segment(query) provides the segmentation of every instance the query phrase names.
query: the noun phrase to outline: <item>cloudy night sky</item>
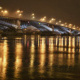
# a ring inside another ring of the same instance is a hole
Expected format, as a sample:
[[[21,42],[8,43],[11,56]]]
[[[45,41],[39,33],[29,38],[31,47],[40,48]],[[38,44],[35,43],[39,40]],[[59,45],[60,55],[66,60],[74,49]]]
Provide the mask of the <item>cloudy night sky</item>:
[[[66,22],[74,24],[80,26],[80,0],[0,0],[0,6],[1,6],[6,9],[7,9],[12,12],[16,10],[16,9],[20,9],[24,11],[25,14],[28,14],[33,12],[38,16],[40,17],[43,16],[41,17],[46,16],[49,18],[53,17],[59,20],[63,20],[61,21]]]

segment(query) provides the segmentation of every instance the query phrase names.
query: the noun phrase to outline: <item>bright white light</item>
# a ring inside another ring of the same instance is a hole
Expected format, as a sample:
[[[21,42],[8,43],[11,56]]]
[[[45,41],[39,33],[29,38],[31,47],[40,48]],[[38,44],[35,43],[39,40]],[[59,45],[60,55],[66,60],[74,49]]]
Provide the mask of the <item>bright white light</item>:
[[[4,13],[8,13],[8,11],[6,10],[4,10]]]
[[[2,9],[1,5],[0,8],[1,9]]]
[[[34,19],[36,17],[33,16],[32,18]]]
[[[46,19],[46,16],[42,17],[45,19]]]
[[[59,20],[59,24],[60,23],[63,21]]]
[[[32,13],[32,17],[33,16],[36,14]]]
[[[17,13],[20,13],[20,10],[17,10]]]

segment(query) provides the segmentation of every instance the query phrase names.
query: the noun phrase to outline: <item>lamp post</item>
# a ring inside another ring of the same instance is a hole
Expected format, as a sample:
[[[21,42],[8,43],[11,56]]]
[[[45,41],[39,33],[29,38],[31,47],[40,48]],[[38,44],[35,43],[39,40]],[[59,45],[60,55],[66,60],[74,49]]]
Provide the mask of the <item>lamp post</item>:
[[[19,19],[20,17],[21,19],[23,11],[19,10],[17,10],[16,13]]]
[[[31,19],[34,20],[35,18],[35,14],[33,12],[31,15]]]
[[[51,18],[49,22],[50,23],[55,23],[56,18],[55,20],[55,18]]]
[[[59,25],[61,25],[62,21],[60,19],[59,21]]]
[[[1,10],[2,16],[6,16],[8,14],[8,10]]]
[[[2,8],[0,5],[0,15],[1,17],[1,12]]]
[[[69,28],[72,28],[73,25],[71,24],[69,24]]]
[[[46,20],[46,16],[45,16],[39,20],[42,22],[45,22]]]

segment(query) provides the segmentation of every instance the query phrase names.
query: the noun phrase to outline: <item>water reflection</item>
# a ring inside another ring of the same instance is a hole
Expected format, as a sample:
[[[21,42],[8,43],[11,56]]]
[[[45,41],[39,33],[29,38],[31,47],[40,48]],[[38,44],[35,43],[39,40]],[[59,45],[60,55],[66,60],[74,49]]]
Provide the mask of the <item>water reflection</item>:
[[[40,37],[40,44],[39,57],[39,71],[41,74],[44,73],[44,68],[45,62],[46,54],[45,50],[46,52],[46,46],[45,42],[46,44],[45,39],[43,36],[41,39]]]
[[[10,68],[11,71],[12,69],[14,73],[13,79],[18,78],[22,79],[27,80],[27,78],[29,79],[46,78],[62,78],[63,74],[66,79],[74,77],[73,75],[77,76],[76,75],[74,68],[78,71],[78,75],[80,71],[80,54],[80,37],[70,36],[45,36],[43,37],[39,35],[23,35],[25,36],[18,38],[20,37],[15,38],[14,36],[12,40],[11,40],[7,38],[0,40],[0,76],[3,80],[7,78],[8,79],[11,77],[7,76],[9,73],[13,74],[9,71],[6,70],[10,70],[6,68]],[[13,45],[9,42],[13,42],[14,40],[14,44],[13,48],[12,50],[9,45]],[[16,56],[13,58],[13,57],[11,58],[8,56],[12,55]],[[12,52],[14,49],[14,54],[11,54],[11,50]],[[11,61],[13,61],[13,63],[11,64],[8,63]],[[13,67],[11,67],[9,66],[13,64]],[[71,71],[70,69],[71,67]],[[56,77],[55,75],[56,73]],[[26,76],[28,77],[25,77]]]
[[[8,47],[7,40],[4,40],[3,43],[0,43],[0,74],[3,76],[1,76],[4,80],[6,77],[6,73],[8,61]]]
[[[32,74],[33,76],[34,66],[35,54],[35,36],[31,36],[31,46],[30,50],[31,48],[30,53],[30,68],[29,73],[30,71],[30,76],[33,77]]]
[[[22,46],[21,42],[18,42],[14,44],[16,45],[15,48],[15,77],[18,77],[19,75],[20,70],[21,72],[22,60]],[[19,39],[19,38],[18,37],[18,39]]]

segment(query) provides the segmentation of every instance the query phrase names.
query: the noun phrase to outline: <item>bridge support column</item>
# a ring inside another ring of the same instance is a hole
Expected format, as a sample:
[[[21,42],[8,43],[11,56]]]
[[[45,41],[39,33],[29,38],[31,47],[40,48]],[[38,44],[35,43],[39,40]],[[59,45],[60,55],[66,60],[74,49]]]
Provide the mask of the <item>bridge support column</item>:
[[[19,21],[18,19],[17,22],[18,29],[22,29],[20,27],[21,23],[20,19]]]
[[[52,28],[54,32],[54,25],[52,25]]]

